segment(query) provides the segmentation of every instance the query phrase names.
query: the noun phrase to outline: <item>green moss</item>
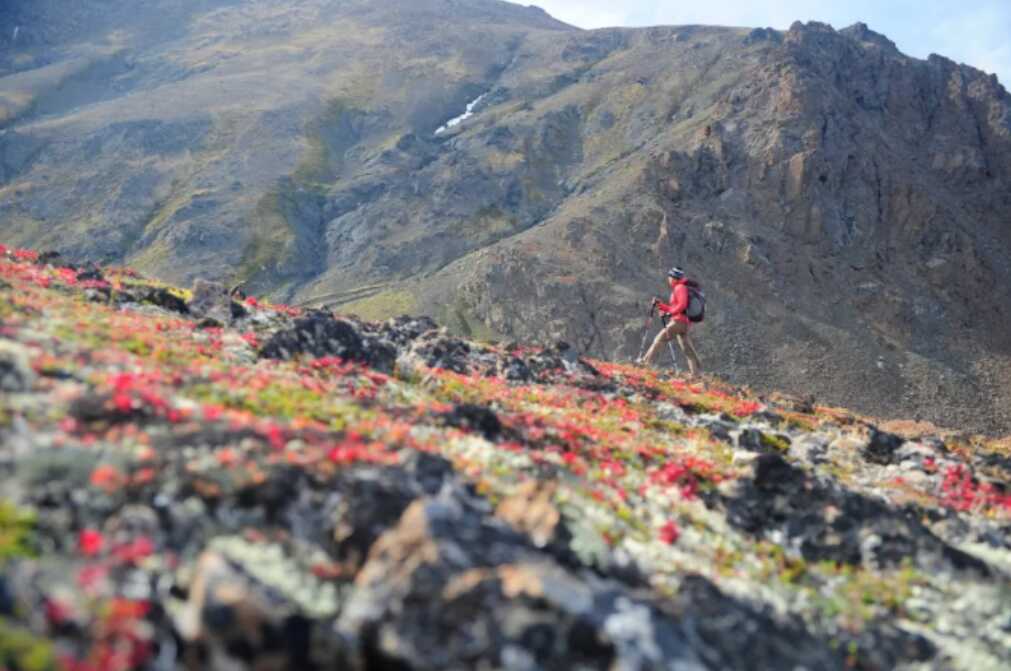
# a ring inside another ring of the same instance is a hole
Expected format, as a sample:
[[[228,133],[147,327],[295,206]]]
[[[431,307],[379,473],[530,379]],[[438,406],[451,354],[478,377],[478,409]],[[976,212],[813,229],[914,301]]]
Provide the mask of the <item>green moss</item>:
[[[0,668],[16,671],[46,671],[58,668],[54,651],[51,643],[5,620],[0,619]]]
[[[781,581],[788,584],[799,584],[807,575],[809,568],[806,562],[801,558],[790,555],[780,546],[769,542],[761,542],[757,549],[760,557],[764,557],[763,566],[761,573],[766,580],[772,577],[776,577]]]
[[[671,435],[682,435],[687,430],[684,425],[677,422],[655,418],[649,418],[645,420],[645,425],[648,429]]]
[[[790,442],[786,437],[761,433],[760,442],[761,440],[762,445],[776,450],[782,452],[787,452],[790,446]]]
[[[11,318],[16,313],[15,307],[4,296],[0,296],[0,320],[5,320]]]
[[[333,429],[338,430],[373,414],[353,403],[340,399],[335,399],[308,389],[276,384],[254,391],[234,390],[230,391],[211,385],[199,385],[186,390],[187,396],[200,402],[253,413],[258,416],[290,419],[307,418],[325,423]]]
[[[905,604],[912,595],[914,587],[930,583],[926,577],[914,568],[910,561],[906,559],[899,569],[878,573],[854,566],[825,561],[812,566],[807,588],[812,599],[824,616],[830,618],[844,617],[851,625],[861,625],[883,615],[909,617]],[[825,590],[825,578],[829,578],[832,590]]]
[[[146,356],[150,354],[152,350],[152,348],[150,344],[138,336],[134,336],[122,342],[121,347],[127,351],[139,356]]]
[[[35,522],[35,517],[33,513],[23,511],[8,501],[0,501],[0,564],[12,558],[34,556],[33,537]]]

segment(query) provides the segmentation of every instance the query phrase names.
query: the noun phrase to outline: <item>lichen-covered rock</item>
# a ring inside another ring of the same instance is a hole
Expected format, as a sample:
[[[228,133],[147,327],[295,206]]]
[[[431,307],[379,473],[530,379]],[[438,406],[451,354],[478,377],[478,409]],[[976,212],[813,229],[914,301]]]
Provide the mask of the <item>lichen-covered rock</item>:
[[[775,532],[810,561],[827,560],[850,564],[863,564],[874,567],[894,566],[905,560],[911,561],[924,570],[956,572],[965,579],[987,579],[992,574],[985,563],[949,545],[929,531],[911,512],[890,509],[879,501],[857,494],[822,485],[777,454],[761,454],[754,463],[754,477],[738,495],[727,502],[728,520],[749,533],[762,534]]]
[[[15,342],[0,338],[0,391],[9,392],[22,392],[30,390],[36,379],[36,375],[30,364],[31,354],[27,348]]]
[[[733,602],[701,578],[689,578],[673,604],[662,605],[646,595],[584,570],[569,571],[536,549],[527,538],[487,517],[487,509],[462,493],[444,490],[441,496],[412,502],[397,527],[378,539],[338,621],[337,629],[349,646],[353,668],[366,669],[379,665],[407,669],[475,668],[586,669],[652,669],[795,668],[799,663],[825,669],[844,668],[841,658],[803,632]]]
[[[311,565],[291,556],[285,547],[269,543],[252,543],[238,537],[220,537],[213,540],[194,565],[186,602],[175,609],[174,626],[188,646],[182,661],[189,668],[240,668],[275,669],[338,668],[328,628],[321,622],[337,614],[341,595],[334,583],[321,581],[311,573]]]
[[[192,295],[188,303],[188,310],[197,318],[213,320],[221,325],[230,324],[233,319],[245,315],[245,310],[239,304],[232,300],[225,286],[221,283],[198,279],[194,283],[191,291]]]
[[[317,310],[295,320],[291,327],[275,332],[263,345],[259,353],[259,357],[273,359],[288,359],[300,355],[309,355],[315,357],[335,356],[345,360],[363,362],[376,369],[385,372],[392,372],[397,350],[377,338],[365,337],[351,320],[336,319],[331,313]]]

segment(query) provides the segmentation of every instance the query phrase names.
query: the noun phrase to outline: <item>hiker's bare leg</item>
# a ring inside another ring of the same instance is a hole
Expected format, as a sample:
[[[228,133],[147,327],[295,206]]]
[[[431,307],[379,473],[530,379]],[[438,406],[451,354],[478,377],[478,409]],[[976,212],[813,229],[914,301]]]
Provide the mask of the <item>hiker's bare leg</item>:
[[[702,359],[699,358],[699,351],[695,349],[695,343],[693,343],[691,338],[688,338],[688,334],[684,333],[684,339],[688,345],[688,349],[692,349],[692,357],[695,361],[696,365],[696,375],[702,375]]]
[[[671,321],[664,329],[659,332],[647,352],[643,358],[643,362],[647,364],[651,363],[656,354],[661,350],[665,343],[671,340],[680,333],[684,333],[687,329],[684,325],[676,321]]]
[[[651,345],[642,359],[643,363],[649,364],[667,341],[669,341],[673,336],[673,334],[669,332],[671,328],[670,324],[658,333]]]
[[[695,377],[701,373],[701,364],[694,346],[687,333],[677,334],[677,340],[680,348],[688,361],[689,373],[691,377]]]

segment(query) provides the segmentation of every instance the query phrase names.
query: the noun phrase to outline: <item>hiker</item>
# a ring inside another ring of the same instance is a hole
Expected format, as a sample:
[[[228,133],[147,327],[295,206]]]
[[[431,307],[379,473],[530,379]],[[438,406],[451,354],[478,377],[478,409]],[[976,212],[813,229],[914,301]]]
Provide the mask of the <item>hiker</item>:
[[[664,345],[675,337],[688,362],[690,376],[694,377],[701,373],[701,365],[696,350],[688,335],[689,329],[693,319],[689,318],[688,312],[691,299],[691,292],[698,289],[699,285],[686,277],[685,271],[675,266],[668,271],[667,276],[672,291],[669,304],[653,297],[653,305],[668,316],[669,320],[663,329],[658,333],[646,354],[636,361],[640,364],[649,364]],[[702,313],[693,318],[697,321],[701,321]]]

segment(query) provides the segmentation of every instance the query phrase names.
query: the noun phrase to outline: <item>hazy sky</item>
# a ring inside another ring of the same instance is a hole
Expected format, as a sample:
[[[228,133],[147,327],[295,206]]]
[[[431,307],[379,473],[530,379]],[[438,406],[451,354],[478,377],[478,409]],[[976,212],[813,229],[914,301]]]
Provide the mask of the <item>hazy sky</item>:
[[[518,0],[523,4],[538,5],[560,20],[581,27],[705,24],[715,25],[786,28],[795,20],[827,22],[837,29],[862,21],[872,29],[889,37],[906,54],[920,58],[937,53],[997,75],[1006,88],[1011,89],[1011,0],[631,0]]]

